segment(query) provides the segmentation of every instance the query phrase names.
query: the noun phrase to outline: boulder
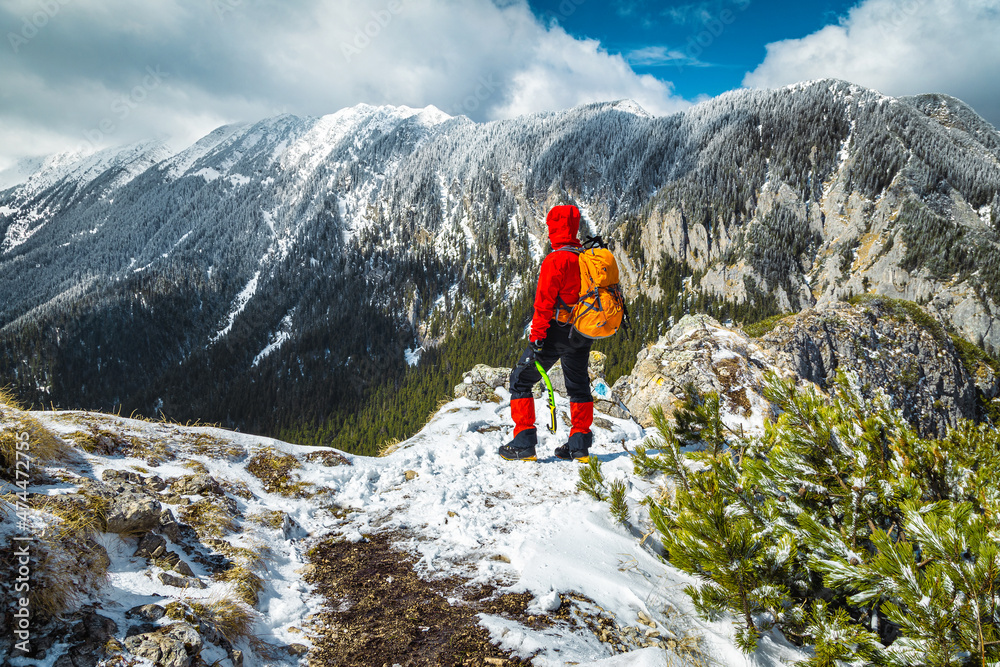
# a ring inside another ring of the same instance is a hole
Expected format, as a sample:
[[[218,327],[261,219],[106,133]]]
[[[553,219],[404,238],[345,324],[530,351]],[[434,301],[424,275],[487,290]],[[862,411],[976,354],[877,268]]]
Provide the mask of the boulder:
[[[160,572],[157,576],[160,582],[165,585],[180,588],[186,588],[203,589],[207,587],[199,578],[176,575],[169,572]]]
[[[149,531],[139,542],[133,556],[151,559],[162,557],[167,551],[167,542],[163,537]]]
[[[162,606],[154,604],[147,604],[134,607],[128,610],[125,614],[126,618],[133,619],[139,619],[150,622],[157,621],[165,615],[165,610]]]
[[[178,559],[178,563],[175,563],[173,569],[180,574],[187,577],[194,577],[196,576],[192,569],[185,561]]]
[[[108,512],[107,523],[107,530],[112,533],[127,534],[141,533],[152,529],[158,525],[161,509],[160,503],[154,498],[148,495],[130,492],[126,492],[114,498]]]
[[[186,623],[176,623],[159,630],[130,637],[125,640],[125,646],[132,654],[149,660],[158,667],[190,667],[195,657],[200,653],[203,642],[195,628]]]
[[[507,386],[511,370],[507,368],[495,368],[480,364],[465,374],[462,384],[455,386],[454,393],[456,398],[465,397],[477,402],[497,401],[499,400],[495,393],[496,388]]]
[[[639,352],[632,374],[617,379],[612,390],[614,395],[620,397],[632,417],[646,428],[653,425],[651,409],[660,405],[668,417],[685,397],[685,388],[689,383],[702,393],[717,392],[723,402],[723,411],[730,414],[733,426],[744,420],[759,419],[770,414],[770,404],[762,397],[764,376],[767,370],[773,370],[780,375],[791,376],[795,375],[774,366],[774,357],[742,333],[728,329],[709,316],[688,316],[684,317],[653,345]]]
[[[172,490],[177,494],[182,495],[208,495],[223,496],[225,492],[221,484],[214,478],[207,474],[199,473],[200,474],[185,475],[173,481],[171,485]]]

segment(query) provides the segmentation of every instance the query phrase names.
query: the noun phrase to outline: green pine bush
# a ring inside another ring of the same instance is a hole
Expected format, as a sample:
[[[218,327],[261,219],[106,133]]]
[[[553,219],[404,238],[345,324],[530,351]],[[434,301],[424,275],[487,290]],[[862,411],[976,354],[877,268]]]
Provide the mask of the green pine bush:
[[[675,481],[676,493],[645,500],[671,564],[701,580],[686,590],[705,619],[729,613],[737,624],[737,641],[743,650],[753,652],[762,633],[773,628],[814,652],[804,664],[815,667],[850,664],[951,666],[996,664],[1000,659],[1000,435],[989,425],[962,422],[940,439],[921,439],[884,395],[863,399],[855,377],[840,374],[829,396],[770,375],[764,392],[780,414],[756,438],[733,433],[723,427],[718,402],[690,391],[674,425],[654,414],[658,437],[632,457],[637,474],[666,474]]]

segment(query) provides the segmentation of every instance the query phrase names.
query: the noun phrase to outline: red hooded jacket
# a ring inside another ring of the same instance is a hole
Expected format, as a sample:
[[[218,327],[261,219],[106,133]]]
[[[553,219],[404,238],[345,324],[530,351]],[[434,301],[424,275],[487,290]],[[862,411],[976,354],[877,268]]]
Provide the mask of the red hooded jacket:
[[[556,252],[565,247],[582,248],[581,244],[577,237],[580,220],[580,212],[576,206],[562,205],[551,208],[546,219],[552,252],[546,256],[542,263],[534,303],[534,313],[529,337],[529,341],[537,341],[546,337],[551,320],[557,316],[557,304],[571,307],[578,301],[580,288],[579,255],[574,252]]]

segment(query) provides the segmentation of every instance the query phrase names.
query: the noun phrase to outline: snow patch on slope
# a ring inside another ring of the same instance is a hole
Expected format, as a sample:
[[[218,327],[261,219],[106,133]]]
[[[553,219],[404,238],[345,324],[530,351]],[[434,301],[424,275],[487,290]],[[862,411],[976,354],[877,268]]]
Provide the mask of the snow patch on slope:
[[[278,330],[271,335],[269,344],[256,355],[250,367],[256,367],[262,360],[282,346],[285,342],[291,338],[293,319],[295,309],[293,308],[281,321]]]
[[[231,329],[236,317],[243,311],[250,300],[256,292],[261,271],[257,271],[247,284],[236,296],[231,306],[231,309],[226,318],[226,323],[223,327],[216,335],[211,338],[212,343],[216,342],[226,335]]]

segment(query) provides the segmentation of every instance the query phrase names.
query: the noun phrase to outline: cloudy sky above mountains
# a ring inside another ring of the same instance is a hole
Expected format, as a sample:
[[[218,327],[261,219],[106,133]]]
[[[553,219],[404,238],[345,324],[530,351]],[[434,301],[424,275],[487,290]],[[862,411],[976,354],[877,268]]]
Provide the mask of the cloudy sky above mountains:
[[[149,138],[171,138],[180,147],[222,124],[283,113],[320,115],[360,103],[438,107],[448,113],[486,120],[604,100],[631,98],[656,115],[676,112],[699,100],[740,86],[771,87],[822,77],[844,78],[894,96],[939,91],[962,98],[995,125],[1000,121],[1000,0],[821,0],[799,3],[764,0],[705,0],[689,2],[562,0],[111,0],[0,0],[0,170],[19,157],[73,149],[85,150]]]

